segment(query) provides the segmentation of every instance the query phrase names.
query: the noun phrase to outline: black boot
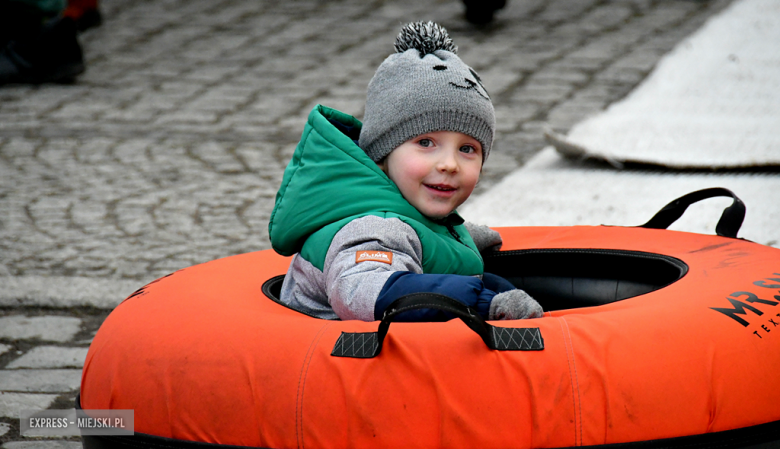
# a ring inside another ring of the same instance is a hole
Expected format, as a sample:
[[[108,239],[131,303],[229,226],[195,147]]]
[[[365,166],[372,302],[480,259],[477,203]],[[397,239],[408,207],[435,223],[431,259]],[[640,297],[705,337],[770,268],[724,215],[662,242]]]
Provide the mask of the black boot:
[[[0,0],[0,49],[4,48],[10,42],[14,40],[25,39],[38,34],[45,21],[52,18],[47,16],[44,12],[35,7],[19,1],[14,1]]]
[[[15,83],[37,84],[49,82],[56,82],[61,83],[72,82],[78,74],[83,73],[85,69],[82,51],[77,39],[77,31],[75,23],[72,19],[66,17],[52,21],[41,28],[39,33],[10,42],[0,53],[0,84]]]
[[[466,7],[465,18],[471,23],[477,25],[483,25],[493,21],[494,12],[506,6],[506,0],[463,0]]]
[[[75,20],[78,31],[85,31],[88,29],[100,26],[102,23],[102,15],[98,9],[91,9],[83,12],[83,14],[77,18]]]

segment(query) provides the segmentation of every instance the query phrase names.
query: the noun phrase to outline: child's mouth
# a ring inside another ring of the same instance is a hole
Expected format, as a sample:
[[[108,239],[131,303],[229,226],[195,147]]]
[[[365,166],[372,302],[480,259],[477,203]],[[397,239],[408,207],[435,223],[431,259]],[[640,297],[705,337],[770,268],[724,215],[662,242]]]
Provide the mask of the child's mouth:
[[[438,192],[445,193],[454,192],[457,188],[446,185],[438,185],[424,184],[426,187],[430,189]]]

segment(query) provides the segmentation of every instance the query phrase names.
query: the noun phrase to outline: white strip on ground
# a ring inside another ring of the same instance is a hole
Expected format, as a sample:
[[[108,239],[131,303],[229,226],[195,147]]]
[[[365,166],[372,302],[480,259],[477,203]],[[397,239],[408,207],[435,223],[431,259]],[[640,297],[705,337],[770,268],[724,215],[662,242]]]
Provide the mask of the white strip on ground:
[[[492,226],[538,226],[607,225],[635,226],[643,224],[668,203],[684,194],[710,187],[724,187],[734,192],[746,204],[747,213],[738,236],[766,245],[780,247],[780,176],[772,174],[679,174],[655,171],[625,171],[585,168],[574,162],[561,157],[549,146],[522,168],[512,173],[486,193],[469,200],[459,211],[467,221]],[[669,229],[715,235],[715,228],[723,210],[731,204],[731,198],[712,198],[693,205]]]
[[[560,141],[551,140],[561,153],[573,157],[588,156],[607,160],[651,163],[676,168],[772,166],[780,165],[780,0],[738,0],[714,17],[662,59],[646,80],[623,100],[612,105],[605,111],[574,126],[567,137],[556,136]]]
[[[8,276],[0,276],[0,307],[28,306],[49,307],[79,307],[84,306],[105,309],[112,309],[133,292],[144,285],[143,281],[120,280],[80,277]]]

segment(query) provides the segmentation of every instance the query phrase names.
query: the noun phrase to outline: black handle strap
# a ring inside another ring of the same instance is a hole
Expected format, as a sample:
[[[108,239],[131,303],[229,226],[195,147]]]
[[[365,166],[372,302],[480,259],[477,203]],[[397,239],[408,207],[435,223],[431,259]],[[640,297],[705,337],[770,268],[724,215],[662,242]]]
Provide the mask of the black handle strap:
[[[736,238],[745,216],[746,210],[745,204],[731,191],[724,188],[717,187],[696,191],[685,195],[671,202],[665,206],[658,212],[646,223],[639,227],[657,229],[665,229],[681,217],[686,210],[688,206],[705,199],[716,197],[731,197],[733,200],[732,204],[724,210],[716,226],[716,231],[717,235],[727,237]]]
[[[331,356],[361,358],[373,358],[380,354],[384,340],[389,330],[390,325],[398,315],[408,311],[419,309],[436,309],[451,313],[460,319],[481,338],[489,349],[500,350],[544,350],[544,343],[539,328],[503,328],[490,325],[473,309],[447,296],[433,293],[417,293],[404,296],[391,303],[385,312],[382,320],[379,325],[377,332],[359,333],[349,333],[343,332],[337,341],[331,354]]]

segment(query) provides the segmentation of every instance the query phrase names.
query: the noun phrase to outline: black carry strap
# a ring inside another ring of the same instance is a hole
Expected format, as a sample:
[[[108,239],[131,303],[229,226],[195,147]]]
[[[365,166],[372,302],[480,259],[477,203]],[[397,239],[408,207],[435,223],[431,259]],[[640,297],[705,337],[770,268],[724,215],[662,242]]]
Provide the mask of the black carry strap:
[[[638,227],[657,229],[665,229],[681,217],[686,210],[688,206],[705,199],[716,197],[731,197],[733,200],[732,204],[724,210],[722,215],[716,226],[716,231],[717,235],[727,237],[736,238],[745,216],[746,210],[745,204],[732,192],[724,188],[716,187],[696,191],[685,195],[671,202],[665,206],[658,212],[646,223]]]
[[[416,309],[435,309],[447,312],[459,318],[471,329],[479,335],[489,349],[500,350],[514,350],[527,351],[544,349],[544,343],[539,328],[503,328],[490,325],[473,309],[447,296],[433,293],[416,293],[401,297],[388,306],[380,323],[377,332],[357,333],[350,333],[342,332],[330,355],[340,357],[365,358],[373,358],[380,354],[384,340],[389,330],[390,325],[399,314]]]

